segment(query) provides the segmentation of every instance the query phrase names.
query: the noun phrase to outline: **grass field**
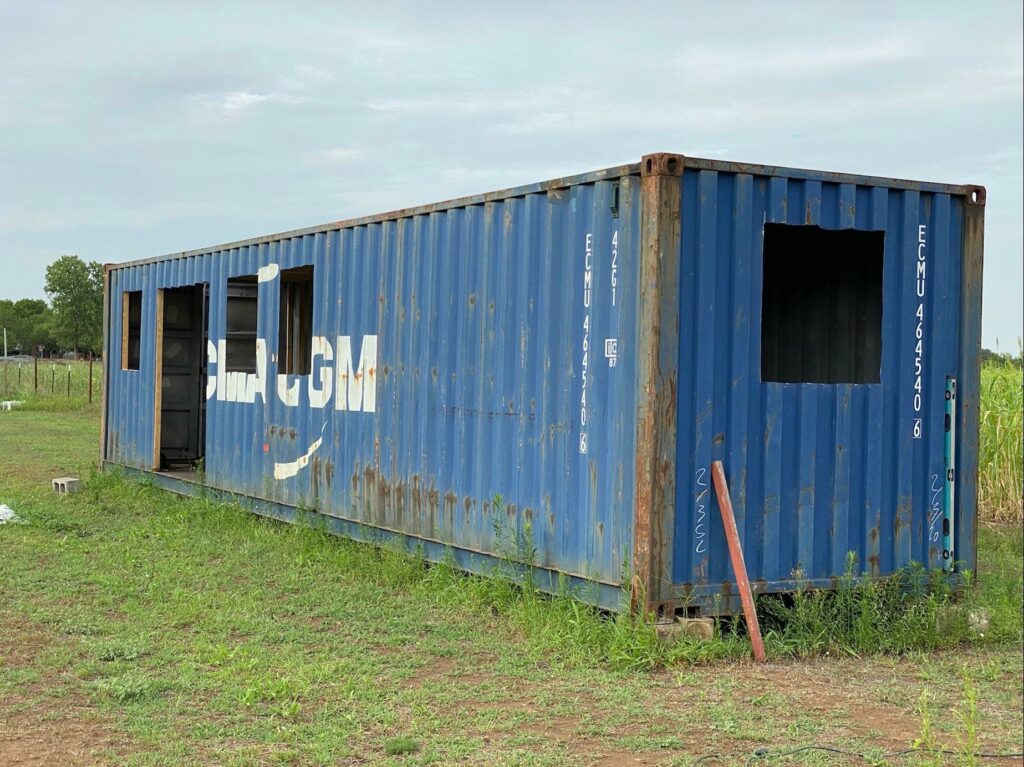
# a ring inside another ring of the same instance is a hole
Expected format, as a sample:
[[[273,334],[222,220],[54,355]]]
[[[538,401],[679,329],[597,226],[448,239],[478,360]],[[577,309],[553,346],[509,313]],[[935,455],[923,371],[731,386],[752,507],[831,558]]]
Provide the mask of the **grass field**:
[[[0,357],[0,400],[15,400],[23,402],[23,407],[40,410],[79,410],[89,406],[90,366],[89,361],[40,360],[36,366],[31,362],[5,362]],[[97,405],[101,399],[103,367],[102,361],[96,360],[91,365],[93,404]]]
[[[891,765],[1021,764],[1021,758],[975,760],[969,752],[1022,752],[1022,538],[1019,526],[982,526],[979,583],[968,609],[989,615],[988,627],[970,629],[965,610],[957,610],[943,634],[934,629],[947,604],[942,594],[910,603],[851,587],[842,599],[804,600],[767,634],[770,664],[753,666],[742,639],[729,635],[667,647],[657,642],[650,626],[625,619],[609,620],[567,599],[549,599],[494,579],[472,578],[401,555],[255,517],[227,504],[175,497],[116,476],[91,474],[98,448],[98,415],[93,410],[0,413],[0,498],[25,520],[0,528],[0,765],[147,765],[670,765],[713,764]],[[67,471],[89,477],[84,493],[58,499],[48,489],[49,479]],[[869,760],[828,751],[784,752],[811,744],[867,754]],[[886,756],[918,745],[949,749],[945,756],[922,751]]]

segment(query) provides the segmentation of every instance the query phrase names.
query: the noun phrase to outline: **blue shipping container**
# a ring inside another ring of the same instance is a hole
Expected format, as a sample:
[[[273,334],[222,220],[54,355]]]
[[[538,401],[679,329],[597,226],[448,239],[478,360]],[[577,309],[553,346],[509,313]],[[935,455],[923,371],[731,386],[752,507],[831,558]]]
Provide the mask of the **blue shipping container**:
[[[572,587],[581,599],[617,610],[634,601],[653,611],[717,612],[737,609],[737,596],[709,471],[712,460],[725,462],[750,580],[758,592],[792,590],[798,579],[826,588],[845,570],[850,551],[870,576],[890,574],[914,562],[951,571],[974,566],[984,189],[704,160],[658,153],[633,164],[513,189],[106,268],[103,460],[180,493],[205,487],[241,498],[255,511],[286,520],[311,510],[335,533],[375,542],[392,540],[481,573],[503,560],[531,561],[544,588]]]

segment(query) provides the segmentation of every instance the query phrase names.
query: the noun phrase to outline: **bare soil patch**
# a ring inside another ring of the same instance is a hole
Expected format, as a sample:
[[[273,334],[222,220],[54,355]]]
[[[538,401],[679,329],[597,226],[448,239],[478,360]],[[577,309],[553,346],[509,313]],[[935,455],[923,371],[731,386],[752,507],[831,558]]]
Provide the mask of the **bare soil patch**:
[[[40,680],[15,692],[0,693],[0,763],[6,767],[89,767],[118,763],[117,755],[126,752],[127,740],[57,670],[45,669]],[[0,614],[0,672],[38,666],[39,656],[49,644],[60,640],[54,637],[41,625],[7,614]]]

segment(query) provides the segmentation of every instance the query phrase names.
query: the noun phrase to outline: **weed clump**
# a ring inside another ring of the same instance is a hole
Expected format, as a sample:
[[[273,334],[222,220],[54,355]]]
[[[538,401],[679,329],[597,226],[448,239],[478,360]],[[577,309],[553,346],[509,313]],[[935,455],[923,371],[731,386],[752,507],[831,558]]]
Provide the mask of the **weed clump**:
[[[386,740],[384,745],[385,753],[391,756],[412,753],[418,750],[419,746],[418,742],[411,738],[404,736],[398,736]]]

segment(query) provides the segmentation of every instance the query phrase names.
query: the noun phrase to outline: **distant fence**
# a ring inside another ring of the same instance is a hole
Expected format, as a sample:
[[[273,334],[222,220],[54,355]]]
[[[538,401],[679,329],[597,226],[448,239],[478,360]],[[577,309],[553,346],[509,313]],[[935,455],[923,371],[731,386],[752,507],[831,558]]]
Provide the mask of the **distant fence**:
[[[49,359],[13,360],[0,357],[0,399],[7,400],[23,399],[31,397],[83,398],[89,405],[99,398],[102,388],[102,363],[98,360],[61,360]]]

